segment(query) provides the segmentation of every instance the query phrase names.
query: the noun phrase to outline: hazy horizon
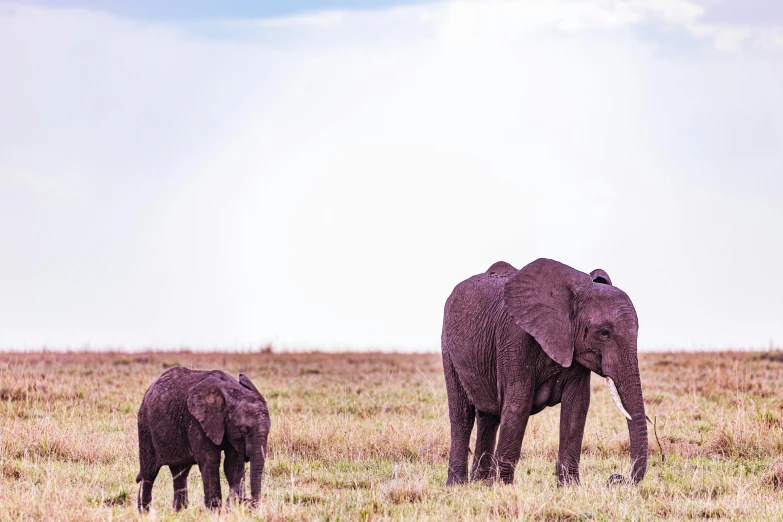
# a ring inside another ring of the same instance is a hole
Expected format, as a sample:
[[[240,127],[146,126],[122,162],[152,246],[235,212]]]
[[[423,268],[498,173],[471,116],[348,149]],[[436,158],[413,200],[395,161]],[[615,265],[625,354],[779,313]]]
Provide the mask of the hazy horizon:
[[[94,346],[86,344],[78,347],[73,346],[35,347],[0,349],[0,353],[71,353],[75,354],[86,353],[111,353],[131,355],[150,353],[184,354],[193,353],[256,354],[262,355],[307,354],[325,353],[338,354],[375,353],[384,354],[432,354],[439,355],[441,351],[440,347],[420,348],[414,347],[386,348],[362,347],[345,347],[335,346],[324,348],[301,346],[297,347],[275,346],[270,345],[238,347],[223,347],[219,346],[205,347],[170,346],[166,347],[144,346],[127,347],[121,346]],[[771,344],[766,346],[746,347],[675,347],[650,349],[640,345],[639,352],[648,354],[675,353],[729,353],[733,352],[750,353],[766,353],[783,351],[783,345]]]
[[[783,241],[783,96],[783,5],[772,1],[670,0],[617,1],[577,0],[399,2],[394,0],[299,0],[290,3],[109,1],[105,0],[0,1],[0,243],[0,350],[81,347],[253,349],[271,344],[275,350],[439,350],[443,304],[455,284],[503,259],[519,268],[539,257],[556,259],[586,273],[600,267],[633,299],[640,320],[639,349],[766,349],[783,343]]]

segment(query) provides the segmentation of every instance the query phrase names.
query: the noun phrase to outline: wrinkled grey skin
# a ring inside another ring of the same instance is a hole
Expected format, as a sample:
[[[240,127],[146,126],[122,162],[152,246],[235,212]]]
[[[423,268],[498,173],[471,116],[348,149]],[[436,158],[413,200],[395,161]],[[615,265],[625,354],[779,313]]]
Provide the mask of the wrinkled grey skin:
[[[266,458],[268,434],[271,424],[266,401],[245,375],[239,375],[239,382],[223,371],[198,371],[180,367],[173,367],[162,374],[147,390],[138,414],[140,470],[135,482],[141,482],[138,499],[138,509],[143,512],[149,509],[154,481],[161,467],[168,464],[174,480],[174,509],[178,511],[188,505],[187,477],[192,465],[198,464],[203,481],[205,504],[208,508],[219,509],[223,504],[219,476],[221,452],[225,452],[224,469],[230,489],[228,500],[245,501],[245,462],[250,462],[251,504],[255,505],[260,497],[262,477]]]
[[[495,263],[484,273],[476,275],[457,285],[446,302],[442,335],[442,352],[451,427],[451,442],[447,485],[468,481],[467,459],[469,442],[475,419],[477,426],[477,438],[470,474],[471,480],[493,480],[499,477],[505,483],[512,483],[529,417],[548,407],[561,403],[559,449],[556,470],[558,484],[578,483],[582,441],[590,398],[590,371],[614,379],[622,402],[632,419],[628,423],[632,468],[630,480],[637,482],[645,476],[648,453],[647,431],[637,356],[638,319],[630,297],[613,285],[604,270],[594,270],[591,276],[553,260],[539,259],[519,270],[504,262]]]

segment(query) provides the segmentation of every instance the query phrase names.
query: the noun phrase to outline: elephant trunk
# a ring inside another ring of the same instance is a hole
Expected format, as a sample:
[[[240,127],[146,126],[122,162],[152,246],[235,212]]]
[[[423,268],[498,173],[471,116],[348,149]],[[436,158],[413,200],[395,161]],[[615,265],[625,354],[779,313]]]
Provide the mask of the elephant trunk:
[[[631,476],[632,483],[637,483],[642,480],[646,473],[648,457],[648,437],[645,411],[639,373],[637,372],[627,376],[620,381],[620,386],[618,390],[621,401],[630,416],[627,422],[630,440]]]
[[[257,505],[260,498],[263,474],[266,457],[266,443],[258,445],[260,446],[250,454],[250,479],[251,501],[252,505]]]

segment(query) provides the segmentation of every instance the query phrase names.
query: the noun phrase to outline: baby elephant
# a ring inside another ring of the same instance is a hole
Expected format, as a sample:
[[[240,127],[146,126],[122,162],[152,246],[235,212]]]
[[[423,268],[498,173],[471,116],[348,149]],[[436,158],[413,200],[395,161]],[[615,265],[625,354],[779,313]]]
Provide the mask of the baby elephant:
[[[219,475],[221,451],[225,451],[224,469],[230,489],[229,497],[241,502],[245,500],[245,462],[250,462],[251,503],[255,505],[260,497],[262,477],[267,451],[267,439],[271,423],[266,401],[247,376],[240,374],[238,382],[224,371],[198,371],[180,367],[173,367],[162,374],[147,390],[138,413],[138,424],[140,471],[136,478],[141,484],[138,499],[139,511],[148,511],[152,496],[152,488],[161,466],[168,465],[174,479],[173,509],[180,510],[188,505],[187,477],[192,464],[198,464],[203,479],[205,504],[208,508],[219,509],[223,503]]]

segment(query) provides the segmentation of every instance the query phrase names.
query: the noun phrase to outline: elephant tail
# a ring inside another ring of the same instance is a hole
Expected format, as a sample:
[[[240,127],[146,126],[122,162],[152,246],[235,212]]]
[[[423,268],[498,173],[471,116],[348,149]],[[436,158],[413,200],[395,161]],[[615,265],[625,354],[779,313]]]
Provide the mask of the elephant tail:
[[[135,480],[136,484],[137,483],[141,482],[142,478],[141,476],[141,472],[139,472],[136,477]]]

